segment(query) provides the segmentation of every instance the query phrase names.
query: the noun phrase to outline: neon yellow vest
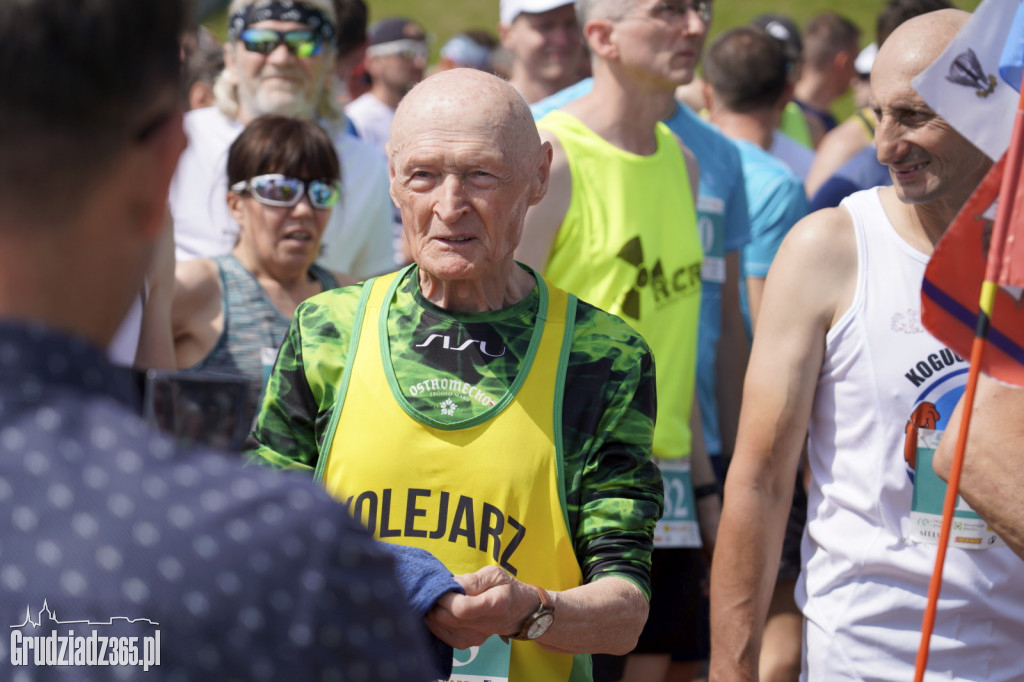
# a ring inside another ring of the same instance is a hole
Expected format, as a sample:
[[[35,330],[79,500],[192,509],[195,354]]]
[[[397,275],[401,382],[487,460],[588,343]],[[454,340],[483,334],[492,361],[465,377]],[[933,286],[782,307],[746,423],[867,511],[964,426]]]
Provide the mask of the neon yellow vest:
[[[454,424],[442,424],[414,411],[401,394],[387,350],[387,313],[404,271],[366,282],[364,286],[342,382],[316,472],[330,494],[345,503],[379,540],[429,550],[456,574],[468,573],[490,564],[503,566],[519,579],[552,590],[565,590],[582,584],[582,574],[574,552],[565,506],[561,431],[562,393],[577,299],[538,280],[541,294],[537,326],[519,375],[507,393],[486,414]],[[509,682],[583,682],[591,680],[589,656],[553,655],[532,642],[512,641]]]
[[[677,458],[691,454],[689,419],[694,391],[703,253],[686,165],[674,134],[661,122],[656,129],[658,148],[655,154],[641,157],[613,146],[570,115],[556,110],[542,119],[537,126],[556,134],[567,156],[572,176],[572,194],[569,209],[556,237],[544,275],[547,281],[602,309],[622,317],[644,337],[653,352],[656,365],[657,414],[653,452],[658,457]]]
[[[779,125],[779,129],[804,146],[810,149],[814,149],[813,143],[809,126],[805,114],[798,104],[794,101],[790,101],[786,105]]]

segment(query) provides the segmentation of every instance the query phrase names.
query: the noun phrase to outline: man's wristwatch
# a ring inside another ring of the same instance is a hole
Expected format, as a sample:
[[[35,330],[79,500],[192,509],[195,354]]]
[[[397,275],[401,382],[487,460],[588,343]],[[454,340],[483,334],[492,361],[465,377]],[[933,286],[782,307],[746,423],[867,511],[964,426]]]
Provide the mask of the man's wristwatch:
[[[550,604],[546,592],[541,588],[535,585],[529,585],[537,593],[540,602],[536,610],[526,617],[518,633],[511,635],[511,639],[524,640],[536,640],[547,632],[554,620],[554,609]]]

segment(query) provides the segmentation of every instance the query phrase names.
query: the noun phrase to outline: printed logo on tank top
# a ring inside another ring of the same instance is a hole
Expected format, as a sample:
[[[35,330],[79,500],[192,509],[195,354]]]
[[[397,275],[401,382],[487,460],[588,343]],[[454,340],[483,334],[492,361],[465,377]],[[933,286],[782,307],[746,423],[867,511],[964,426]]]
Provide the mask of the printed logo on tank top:
[[[429,356],[447,353],[468,353],[481,356],[484,361],[488,359],[499,358],[505,355],[507,349],[500,341],[469,338],[462,338],[457,334],[450,334],[432,333],[423,341],[414,345],[424,356]]]
[[[686,264],[672,273],[666,273],[660,257],[649,265],[645,259],[644,249],[640,237],[633,237],[617,252],[617,257],[636,268],[636,278],[632,288],[625,293],[620,304],[621,312],[635,320],[640,320],[643,312],[641,304],[641,292],[646,288],[650,288],[655,300],[655,308],[659,309],[680,299],[698,292],[701,280],[702,267],[700,262]]]
[[[493,407],[496,402],[493,397],[471,384],[446,375],[428,378],[410,385],[406,390],[408,399],[420,409],[425,407],[427,411],[439,411],[440,415],[433,415],[440,418],[455,416],[457,411],[470,407],[469,403],[475,403],[486,408]]]
[[[966,360],[947,347],[941,347],[923,356],[905,371],[904,379],[920,391],[915,398],[910,412],[907,416],[905,429],[904,456],[908,477],[913,481],[917,463],[918,436],[921,429],[944,430],[953,411],[963,392],[968,369]]]
[[[920,313],[920,309],[908,309],[904,312],[900,312],[894,313],[891,319],[891,330],[897,333],[910,334],[924,333],[926,331],[921,322]]]

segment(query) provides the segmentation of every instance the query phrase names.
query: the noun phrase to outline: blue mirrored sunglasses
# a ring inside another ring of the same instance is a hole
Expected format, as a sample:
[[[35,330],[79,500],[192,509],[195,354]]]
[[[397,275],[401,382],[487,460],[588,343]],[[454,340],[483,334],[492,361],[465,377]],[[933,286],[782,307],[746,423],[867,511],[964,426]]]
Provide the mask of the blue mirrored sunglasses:
[[[230,187],[231,191],[241,194],[248,190],[262,204],[278,207],[292,207],[298,204],[304,194],[308,197],[313,208],[323,210],[335,206],[340,198],[340,183],[321,180],[305,181],[280,174],[266,174],[254,177],[249,180],[236,183]]]
[[[239,37],[248,51],[268,55],[282,43],[285,44],[290,53],[298,57],[311,57],[321,54],[323,44],[318,34],[308,29],[301,29],[284,32],[269,29],[255,28],[250,28],[242,31]]]

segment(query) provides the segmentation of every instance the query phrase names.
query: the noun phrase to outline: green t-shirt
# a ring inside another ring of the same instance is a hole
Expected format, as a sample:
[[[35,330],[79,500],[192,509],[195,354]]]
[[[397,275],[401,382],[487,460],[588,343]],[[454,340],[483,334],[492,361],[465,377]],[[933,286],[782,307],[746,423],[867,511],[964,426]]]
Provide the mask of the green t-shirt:
[[[648,594],[652,530],[663,509],[661,475],[651,459],[655,403],[653,358],[643,339],[622,320],[581,302],[578,309],[566,376],[563,410],[564,476],[567,512],[575,549],[586,583],[599,576],[616,575],[632,580]],[[402,392],[414,408],[440,421],[462,421],[487,409],[511,384],[530,341],[539,301],[539,288],[510,308],[486,313],[454,313],[438,308],[420,295],[414,268],[398,288],[388,314],[388,334],[394,369]],[[304,302],[297,310],[269,383],[249,449],[263,462],[279,467],[314,472],[342,375],[353,322],[362,288],[362,284],[326,292]]]

